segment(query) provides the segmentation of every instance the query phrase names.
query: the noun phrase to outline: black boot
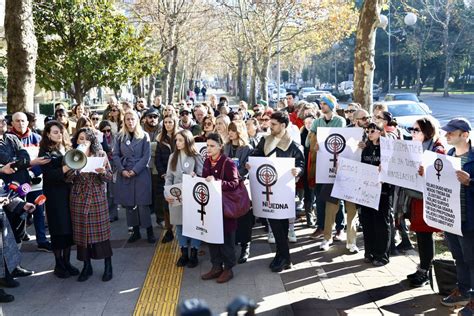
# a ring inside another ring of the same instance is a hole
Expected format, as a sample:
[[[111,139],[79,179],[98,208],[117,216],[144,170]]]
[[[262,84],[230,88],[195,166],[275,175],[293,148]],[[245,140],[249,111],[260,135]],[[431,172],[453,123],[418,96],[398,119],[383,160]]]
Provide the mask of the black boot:
[[[250,251],[250,243],[244,243],[242,244],[241,245],[241,252],[240,256],[238,260],[238,263],[241,264],[246,263],[249,257]]]
[[[189,261],[188,260],[187,267],[190,268],[195,268],[198,264],[198,249],[192,247],[191,249]]]
[[[88,258],[85,262],[84,260],[84,265],[82,270],[78,278],[79,283],[80,282],[83,282],[87,280],[93,273],[91,262],[90,258],[89,260]]]
[[[181,250],[181,256],[178,260],[176,264],[178,267],[182,267],[186,266],[189,260],[188,253],[188,247],[182,247]]]
[[[174,236],[172,230],[167,230],[163,238],[162,239],[162,243],[166,243],[171,242],[174,238]]]
[[[0,303],[8,303],[13,301],[14,300],[14,296],[6,293],[3,289],[0,289]]]
[[[107,257],[109,258],[105,258],[104,265],[104,273],[102,279],[102,281],[106,282],[112,279],[113,275],[112,268],[112,264],[111,257]]]
[[[67,278],[71,276],[71,275],[67,269],[63,260],[63,258],[61,255],[61,250],[56,250],[55,248],[54,252],[55,258],[55,263],[54,274],[59,278]]]
[[[71,276],[75,276],[79,275],[80,272],[79,271],[76,267],[72,266],[70,262],[70,256],[71,248],[69,247],[65,249],[63,249],[63,256],[62,256],[64,264],[67,270]]]
[[[141,239],[140,228],[139,226],[133,226],[133,232],[131,236],[130,237],[129,236],[128,243],[132,243],[140,239]]]
[[[156,241],[156,239],[154,235],[153,227],[151,226],[147,228],[147,239],[148,243],[154,244]]]
[[[4,265],[5,269],[5,273],[4,278],[1,278],[0,281],[0,285],[1,285],[5,287],[12,288],[18,287],[20,284],[18,281],[14,280],[13,276],[11,275],[6,266],[6,264]]]

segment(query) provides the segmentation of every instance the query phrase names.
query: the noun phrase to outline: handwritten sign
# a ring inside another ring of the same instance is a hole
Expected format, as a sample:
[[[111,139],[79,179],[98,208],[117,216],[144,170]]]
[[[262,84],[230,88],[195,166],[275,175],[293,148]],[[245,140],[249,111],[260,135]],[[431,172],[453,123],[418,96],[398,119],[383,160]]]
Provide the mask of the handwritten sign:
[[[345,158],[358,161],[360,160],[362,151],[358,145],[361,140],[362,142],[363,130],[360,128],[336,128],[318,127],[317,132],[317,136],[319,149],[317,153],[316,164],[316,183],[334,183],[336,176],[336,167],[339,158]]]
[[[425,188],[423,197],[424,203],[423,218],[428,225],[454,234],[462,236],[461,227],[461,208],[460,193],[461,185],[456,176],[455,171],[461,169],[461,162],[460,158],[438,154],[427,150],[423,155],[423,164],[425,168]]]
[[[378,168],[379,167],[343,158],[339,158],[337,173],[331,196],[336,198],[352,202],[356,204],[366,206],[377,210],[379,208],[379,204],[381,193],[381,184],[379,180],[379,175]]]
[[[380,181],[421,192],[425,181],[418,173],[419,167],[422,162],[423,152],[422,143],[418,141],[408,141],[392,139],[380,137],[381,165]]]

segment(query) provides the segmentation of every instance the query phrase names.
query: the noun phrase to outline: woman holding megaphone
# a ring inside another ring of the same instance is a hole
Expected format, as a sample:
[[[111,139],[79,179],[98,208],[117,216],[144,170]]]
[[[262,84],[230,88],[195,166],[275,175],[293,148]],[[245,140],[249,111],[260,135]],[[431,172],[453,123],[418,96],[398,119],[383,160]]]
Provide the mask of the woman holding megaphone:
[[[54,274],[60,278],[65,278],[79,274],[79,270],[70,264],[70,258],[71,247],[74,243],[70,209],[69,204],[69,200],[71,185],[65,182],[66,174],[70,169],[63,164],[63,157],[66,151],[72,148],[66,128],[59,121],[50,121],[45,126],[40,144],[39,157],[46,156],[51,158],[50,162],[41,166],[43,177],[43,191],[47,198],[46,205],[46,214],[48,221],[49,230],[51,235],[51,244],[55,259],[55,263]]]
[[[73,182],[70,198],[71,215],[74,240],[77,246],[77,259],[84,262],[83,268],[78,278],[79,282],[86,281],[92,274],[92,270],[91,259],[104,259],[105,263],[104,272],[102,279],[104,281],[109,281],[112,277],[112,266],[111,262],[112,250],[110,242],[111,233],[105,182],[112,181],[112,174],[110,165],[105,152],[101,148],[94,131],[90,128],[82,128],[77,133],[74,146],[80,148],[87,158],[96,157],[103,157],[103,166],[95,169],[94,172],[69,172],[67,179]]]

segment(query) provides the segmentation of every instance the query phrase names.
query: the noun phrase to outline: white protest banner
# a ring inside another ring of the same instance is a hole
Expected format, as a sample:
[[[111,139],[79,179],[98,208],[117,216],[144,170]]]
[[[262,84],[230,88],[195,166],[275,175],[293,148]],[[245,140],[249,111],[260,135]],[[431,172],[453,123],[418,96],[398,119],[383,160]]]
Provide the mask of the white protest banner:
[[[379,204],[381,193],[381,184],[379,180],[379,176],[378,167],[368,164],[343,158],[338,158],[338,164],[337,173],[331,196],[340,199],[355,203],[356,204],[366,206],[377,210],[379,208]]]
[[[169,205],[176,206],[182,205],[182,192],[181,188],[183,184],[179,183],[177,184],[169,185],[165,185],[164,188],[164,196],[167,197],[173,197],[174,199],[173,203],[169,203],[171,204]]]
[[[255,216],[265,218],[280,219],[295,218],[295,179],[291,171],[295,164],[294,158],[249,157],[248,163],[250,166],[249,174],[253,212]]]
[[[202,156],[203,160],[206,160],[207,158],[207,143],[205,142],[196,142],[195,145],[199,154]]]
[[[183,174],[183,178],[182,187],[187,189],[183,191],[183,235],[210,243],[217,244],[224,244],[223,225],[222,194],[221,189],[221,181],[213,181],[209,182],[202,178]]]
[[[425,188],[423,196],[424,204],[423,217],[425,221],[429,226],[458,235],[462,236],[461,227],[461,209],[460,192],[461,186],[455,174],[456,170],[461,170],[461,162],[460,158],[438,154],[430,151],[426,151],[423,155],[423,165],[425,169]]]
[[[422,143],[418,141],[409,141],[392,139],[384,137],[380,137],[380,150],[381,154],[380,161],[381,170],[380,177],[380,181],[421,192],[424,184],[423,177],[419,176],[418,171],[423,159],[422,157],[423,153]]]
[[[339,156],[341,157],[357,161],[360,161],[362,151],[358,146],[359,142],[362,141],[363,133],[363,128],[338,128],[318,127],[317,132],[317,137],[319,148],[316,159],[316,183],[334,183],[336,175],[336,167]]]

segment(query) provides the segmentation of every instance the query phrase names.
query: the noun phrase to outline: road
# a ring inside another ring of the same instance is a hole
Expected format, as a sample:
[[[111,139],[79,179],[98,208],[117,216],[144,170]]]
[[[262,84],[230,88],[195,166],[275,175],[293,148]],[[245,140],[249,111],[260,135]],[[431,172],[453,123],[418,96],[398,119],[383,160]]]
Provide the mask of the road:
[[[443,98],[441,94],[427,94],[422,94],[420,98],[429,106],[432,111],[432,115],[439,120],[441,125],[445,124],[452,118],[461,116],[467,118],[474,127],[474,95],[452,95],[448,98]]]

